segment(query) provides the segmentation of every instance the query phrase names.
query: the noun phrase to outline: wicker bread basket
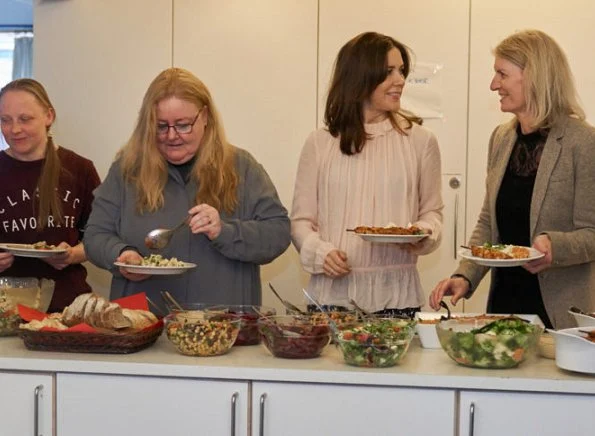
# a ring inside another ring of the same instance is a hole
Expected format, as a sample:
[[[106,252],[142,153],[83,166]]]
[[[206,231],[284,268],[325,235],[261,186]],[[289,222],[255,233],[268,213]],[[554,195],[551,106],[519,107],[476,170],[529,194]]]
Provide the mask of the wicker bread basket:
[[[23,340],[27,349],[38,351],[89,353],[126,354],[137,352],[150,346],[157,341],[163,330],[163,320],[150,327],[139,331],[122,333],[118,332],[100,333],[50,331],[41,331],[19,330],[19,335]]]

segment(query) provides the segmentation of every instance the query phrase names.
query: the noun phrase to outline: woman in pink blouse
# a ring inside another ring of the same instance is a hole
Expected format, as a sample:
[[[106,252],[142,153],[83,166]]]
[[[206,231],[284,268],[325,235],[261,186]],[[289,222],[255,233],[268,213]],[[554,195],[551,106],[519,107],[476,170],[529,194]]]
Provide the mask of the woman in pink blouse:
[[[302,265],[312,276],[307,290],[323,305],[349,307],[350,298],[367,311],[410,316],[422,306],[424,298],[416,265],[418,255],[428,254],[438,247],[442,229],[441,162],[437,140],[433,134],[416,123],[417,119],[403,112],[399,102],[411,65],[411,56],[407,47],[390,37],[370,32],[358,35],[342,47],[337,58],[325,110],[325,127],[312,132],[307,139],[301,154],[295,187],[291,218],[293,243],[299,251]],[[371,243],[346,230],[360,225],[381,227],[390,224],[403,227],[414,225],[425,229],[431,235],[417,244]]]

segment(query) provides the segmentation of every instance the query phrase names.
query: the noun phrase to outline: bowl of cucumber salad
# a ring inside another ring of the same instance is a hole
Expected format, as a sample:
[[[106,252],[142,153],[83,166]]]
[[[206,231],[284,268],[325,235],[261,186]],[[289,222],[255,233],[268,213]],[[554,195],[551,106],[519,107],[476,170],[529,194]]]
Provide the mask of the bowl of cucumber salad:
[[[528,356],[536,350],[540,337],[544,329],[542,324],[528,321],[522,318],[514,316],[504,316],[500,318],[488,317],[451,319],[439,322],[436,326],[436,330],[441,346],[450,358],[459,364],[470,367],[503,369],[515,367],[526,360]]]

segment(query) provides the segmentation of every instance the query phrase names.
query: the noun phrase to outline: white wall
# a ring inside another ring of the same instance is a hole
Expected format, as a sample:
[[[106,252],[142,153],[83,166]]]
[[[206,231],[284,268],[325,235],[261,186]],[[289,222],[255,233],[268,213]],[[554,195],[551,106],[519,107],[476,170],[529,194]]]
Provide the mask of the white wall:
[[[93,160],[101,177],[105,176],[116,152],[130,136],[146,88],[157,73],[171,65],[172,0],[139,0],[71,1],[47,2],[38,0],[35,5],[34,22],[34,76],[44,84],[56,109],[57,119],[53,128],[56,142]],[[88,263],[89,282],[97,292],[107,295],[112,276]]]
[[[591,121],[595,115],[595,83],[591,78],[594,63],[589,55],[595,31],[583,18],[595,16],[595,6],[589,0],[543,1],[523,0],[421,0],[414,5],[404,0],[387,1],[291,0],[218,1],[210,0],[89,0],[49,2],[35,0],[35,76],[46,85],[59,114],[55,132],[59,142],[93,159],[103,177],[115,153],[130,134],[143,94],[150,80],[162,69],[172,65],[187,66],[207,83],[218,105],[231,141],[253,153],[265,165],[285,204],[290,207],[297,159],[306,135],[320,123],[328,79],[336,51],[350,37],[367,29],[391,34],[414,48],[418,61],[442,63],[444,69],[442,93],[446,117],[425,123],[438,134],[444,157],[444,175],[459,174],[463,180],[461,222],[458,231],[468,236],[473,227],[482,201],[488,134],[503,119],[496,96],[489,91],[493,60],[490,49],[503,37],[519,28],[538,27],[552,34],[566,49]],[[290,298],[297,299],[305,279],[293,246],[287,253],[263,270],[263,281],[271,280]],[[428,283],[451,272],[451,246],[428,263],[421,263],[421,273]],[[106,290],[110,277],[94,270],[91,275],[97,290]],[[473,298],[472,303],[483,307],[486,295]],[[267,291],[263,292],[265,302],[277,306]],[[469,310],[483,310],[471,305]]]

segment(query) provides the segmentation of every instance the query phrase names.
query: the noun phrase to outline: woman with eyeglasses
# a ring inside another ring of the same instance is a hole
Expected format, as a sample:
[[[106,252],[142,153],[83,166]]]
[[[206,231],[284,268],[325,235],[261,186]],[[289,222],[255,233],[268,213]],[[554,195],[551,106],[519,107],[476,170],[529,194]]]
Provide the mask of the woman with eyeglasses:
[[[31,277],[51,279],[55,282],[54,292],[48,311],[59,312],[80,294],[92,290],[86,280],[87,272],[82,263],[87,259],[81,239],[91,208],[93,190],[99,185],[100,179],[92,162],[74,152],[54,143],[50,129],[56,117],[56,112],[42,83],[26,78],[10,82],[0,90],[0,123],[8,148],[0,152],[0,243],[13,243],[32,244],[44,242],[62,251],[49,257],[23,257],[22,254],[35,256],[35,252],[22,251],[16,256],[7,251],[0,253],[0,277]]]
[[[288,216],[266,171],[248,152],[228,143],[214,102],[206,86],[188,70],[171,68],[162,72],[153,80],[145,94],[136,125],[129,140],[119,152],[105,180],[95,193],[95,199],[84,242],[90,260],[99,267],[112,271],[111,299],[144,291],[150,298],[158,298],[160,291],[167,290],[181,303],[261,304],[260,265],[270,262],[285,251],[290,242],[290,226]],[[157,253],[165,257],[195,263],[197,267],[181,275],[157,275],[137,274],[124,267],[116,267],[113,263],[139,264],[143,257],[155,252],[145,247],[145,236],[153,229],[174,227],[187,217],[187,226],[176,232],[168,245]]]

